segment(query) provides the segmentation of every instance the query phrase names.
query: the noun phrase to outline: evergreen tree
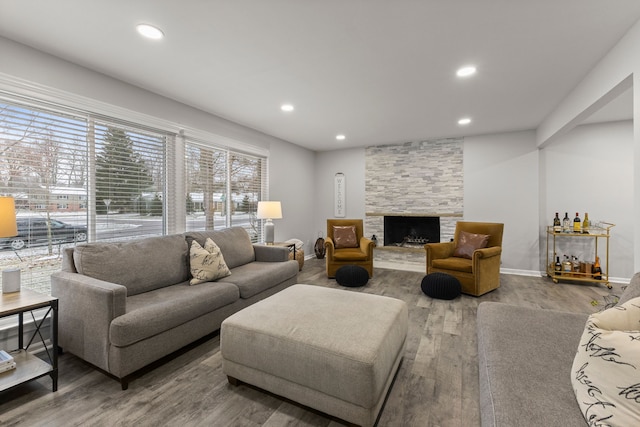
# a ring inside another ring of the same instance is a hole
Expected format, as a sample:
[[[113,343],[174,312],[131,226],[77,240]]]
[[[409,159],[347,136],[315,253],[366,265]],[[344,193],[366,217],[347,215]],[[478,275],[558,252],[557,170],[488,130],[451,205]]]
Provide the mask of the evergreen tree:
[[[143,192],[153,188],[153,179],[142,157],[135,150],[131,139],[124,130],[108,127],[105,133],[103,150],[96,157],[96,208],[99,213],[106,213],[106,207],[103,200],[107,198],[111,200],[109,209],[124,212],[135,211],[135,201],[140,198]]]

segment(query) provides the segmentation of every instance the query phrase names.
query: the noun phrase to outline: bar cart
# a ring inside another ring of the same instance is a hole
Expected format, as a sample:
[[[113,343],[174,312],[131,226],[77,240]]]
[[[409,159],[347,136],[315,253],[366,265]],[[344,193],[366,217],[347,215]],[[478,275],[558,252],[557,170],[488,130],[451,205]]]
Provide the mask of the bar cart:
[[[553,282],[557,284],[560,280],[564,281],[585,282],[602,284],[611,290],[612,286],[609,282],[609,247],[610,229],[616,225],[605,222],[601,222],[585,231],[579,232],[570,232],[556,231],[553,226],[547,226],[547,259],[546,263],[547,267],[547,276],[552,278]],[[593,259],[600,258],[601,262],[601,278],[596,278],[592,272],[590,263],[582,262],[579,269],[573,269],[569,272],[562,268],[559,272],[555,270],[556,252],[556,242],[564,239],[568,240],[572,238],[575,239],[594,239],[595,243],[595,253]],[[604,240],[605,248],[604,257],[599,255],[599,240]]]

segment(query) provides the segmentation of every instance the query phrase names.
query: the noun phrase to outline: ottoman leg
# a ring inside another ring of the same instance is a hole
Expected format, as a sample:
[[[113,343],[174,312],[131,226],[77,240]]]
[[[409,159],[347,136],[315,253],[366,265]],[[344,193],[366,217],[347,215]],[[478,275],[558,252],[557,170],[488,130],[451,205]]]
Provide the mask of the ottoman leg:
[[[242,382],[239,380],[233,377],[229,376],[227,376],[229,384],[230,384],[233,386],[239,386]]]

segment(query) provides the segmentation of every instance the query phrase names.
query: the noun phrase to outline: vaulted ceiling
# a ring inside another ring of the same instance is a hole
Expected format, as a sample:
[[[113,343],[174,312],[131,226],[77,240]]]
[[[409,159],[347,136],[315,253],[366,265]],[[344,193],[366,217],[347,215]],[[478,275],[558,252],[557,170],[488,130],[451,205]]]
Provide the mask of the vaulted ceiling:
[[[334,0],[312,1],[290,0],[135,0],[1,0],[0,5],[0,35],[7,38],[276,137],[318,151],[442,137],[455,137],[536,128],[543,120],[640,17],[640,0]],[[156,24],[166,35],[161,41],[144,39],[134,29],[138,23]],[[469,78],[456,77],[457,68],[472,63],[478,72]],[[293,112],[280,111],[285,102],[294,105]],[[465,127],[457,123],[463,116],[472,119]],[[337,133],[347,137],[337,142]]]

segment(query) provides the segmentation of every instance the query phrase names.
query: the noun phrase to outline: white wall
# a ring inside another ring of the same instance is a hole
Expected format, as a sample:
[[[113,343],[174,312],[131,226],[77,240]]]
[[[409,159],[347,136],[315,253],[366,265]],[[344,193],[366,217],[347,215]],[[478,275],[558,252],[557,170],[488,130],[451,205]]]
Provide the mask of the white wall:
[[[632,121],[623,121],[598,124],[582,125],[559,137],[550,145],[541,150],[541,161],[546,167],[546,185],[541,192],[541,203],[546,204],[547,209],[541,222],[549,226],[556,211],[560,213],[561,219],[567,211],[572,220],[578,211],[582,220],[586,211],[592,221],[602,220],[616,225],[611,229],[609,278],[629,279],[634,274],[634,248],[633,235],[634,225],[633,204],[634,146]],[[581,255],[578,248],[563,248],[558,254],[562,257],[563,253]],[[605,252],[604,241],[600,241],[598,252],[602,258]]]
[[[314,152],[278,139],[128,84],[0,37],[0,74],[23,80],[29,85],[33,84],[54,90],[67,92],[74,95],[74,99],[79,96],[132,111],[134,115],[139,114],[174,123],[176,132],[184,127],[220,136],[221,141],[226,142],[230,139],[270,152],[270,168],[269,179],[271,186],[270,199],[282,201],[283,219],[275,221],[275,238],[283,240],[294,237],[306,242],[316,235],[309,230],[315,213],[313,196],[310,192],[315,181]]]
[[[501,259],[503,271],[528,274],[539,271],[538,198],[539,194],[538,179],[538,153],[534,131],[525,131],[499,134],[464,137],[464,219],[470,221],[504,222],[503,247]]]
[[[326,220],[334,217],[334,175],[340,172],[345,174],[346,184],[346,218],[365,218],[365,152],[363,148],[324,152],[320,152],[316,154],[315,202],[314,231],[317,239],[318,232],[322,232],[323,237],[326,237]]]
[[[579,124],[591,113],[631,85],[633,85],[634,113],[633,152],[631,156],[634,160],[632,181],[634,181],[633,200],[633,210],[632,214],[634,218],[640,217],[640,54],[640,21],[638,21],[627,33],[584,78],[576,87],[545,119],[537,129],[537,138],[539,147],[545,147],[553,142]],[[636,225],[633,229],[632,236],[634,251],[634,271],[640,271],[640,227]]]

